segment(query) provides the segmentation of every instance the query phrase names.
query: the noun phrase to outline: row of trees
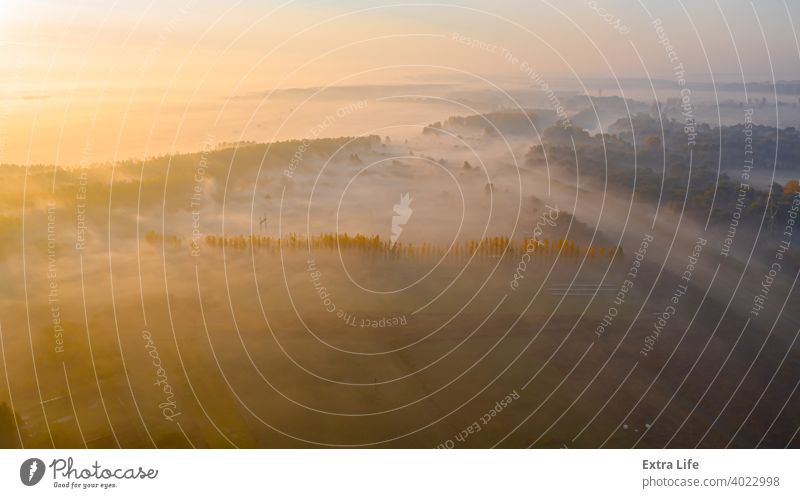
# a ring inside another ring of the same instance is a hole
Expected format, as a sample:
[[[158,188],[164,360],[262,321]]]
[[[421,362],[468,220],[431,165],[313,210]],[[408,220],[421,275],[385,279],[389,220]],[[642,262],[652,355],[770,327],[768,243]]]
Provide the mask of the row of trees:
[[[353,250],[392,257],[405,256],[419,258],[435,257],[440,258],[445,256],[458,258],[485,257],[493,258],[516,255],[526,252],[536,256],[557,255],[572,257],[612,258],[620,252],[622,248],[597,245],[582,246],[573,240],[563,239],[554,240],[529,238],[516,241],[504,236],[487,237],[482,239],[461,241],[448,246],[426,242],[420,243],[398,243],[394,244],[378,235],[367,236],[362,234],[328,233],[308,237],[302,234],[291,233],[282,238],[254,235],[238,235],[222,236],[209,234],[202,238],[202,244],[209,248],[242,250],[247,249],[276,251],[281,250],[328,249]],[[145,235],[145,241],[155,244],[165,240],[169,246],[180,247],[183,240],[174,235],[161,235],[149,230]]]

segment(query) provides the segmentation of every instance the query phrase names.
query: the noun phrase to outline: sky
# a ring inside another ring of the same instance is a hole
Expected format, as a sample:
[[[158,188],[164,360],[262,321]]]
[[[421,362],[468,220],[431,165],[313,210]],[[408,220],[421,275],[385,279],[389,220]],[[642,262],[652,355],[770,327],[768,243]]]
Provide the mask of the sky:
[[[129,143],[151,143],[153,134],[177,127],[181,110],[219,109],[238,99],[272,89],[342,85],[408,84],[440,82],[477,84],[486,80],[501,86],[529,85],[532,70],[558,85],[580,86],[586,78],[674,78],[674,60],[683,64],[689,78],[696,81],[723,81],[799,79],[800,56],[794,33],[800,21],[800,3],[789,0],[657,0],[483,1],[421,2],[334,0],[316,1],[120,0],[116,1],[6,0],[0,3],[0,70],[8,76],[1,79],[0,162],[77,162],[87,142],[75,129],[103,129],[116,131],[118,146],[102,154],[104,159],[137,152],[156,152]],[[669,54],[659,40],[667,39],[674,48]],[[104,146],[114,136],[102,136]],[[660,21],[662,32],[653,28]],[[136,139],[125,134],[135,131]]]

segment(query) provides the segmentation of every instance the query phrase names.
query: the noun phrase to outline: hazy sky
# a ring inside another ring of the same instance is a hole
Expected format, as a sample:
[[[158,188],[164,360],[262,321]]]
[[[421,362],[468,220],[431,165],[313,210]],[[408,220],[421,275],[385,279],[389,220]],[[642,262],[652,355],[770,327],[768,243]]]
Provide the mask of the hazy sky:
[[[773,69],[777,79],[797,79],[800,62],[794,31],[800,19],[800,3],[792,0],[640,0],[498,1],[416,2],[339,0],[317,1],[121,0],[117,1],[5,0],[0,5],[0,68],[6,76],[0,80],[4,106],[0,111],[0,162],[27,162],[51,140],[58,140],[73,163],[84,139],[65,140],[64,132],[87,126],[97,126],[125,115],[128,129],[144,130],[142,141],[152,133],[153,117],[184,109],[217,109],[229,100],[275,88],[392,83],[464,82],[474,84],[484,77],[502,86],[530,85],[530,69],[557,83],[592,77],[673,78],[673,66],[658,36],[667,37],[692,80],[740,81],[742,72],[748,80],[769,80]],[[57,152],[42,159],[64,161],[66,157]],[[664,29],[659,35],[652,20],[660,19]]]
[[[642,77],[644,70],[630,48],[634,43],[654,76],[669,76],[650,18],[661,18],[666,32],[687,68],[698,78],[709,78],[707,55],[714,74],[734,80],[738,75],[737,48],[748,78],[769,78],[769,59],[755,13],[762,24],[777,77],[792,78],[799,59],[786,4],[796,24],[800,14],[800,5],[790,0],[719,0],[665,1],[639,0],[499,1],[416,2],[388,1],[293,1],[123,0],[115,1],[5,0],[0,8],[2,64],[4,72],[20,63],[25,71],[45,71],[48,78],[46,86],[73,88],[74,79],[87,83],[135,86],[140,75],[144,85],[169,85],[177,65],[185,64],[177,78],[181,85],[201,74],[222,55],[213,77],[225,89],[236,83],[277,85],[287,71],[331,49],[359,42],[317,62],[291,84],[310,85],[325,84],[331,77],[390,63],[410,63],[454,66],[487,75],[502,74],[513,76],[516,68],[494,55],[453,42],[453,31],[509,50],[516,58],[529,60],[543,74],[570,76],[569,64],[583,77],[616,75]],[[594,3],[631,30],[628,35],[620,35],[587,5]],[[35,86],[24,74],[20,84]],[[731,29],[733,40],[726,27],[722,13]],[[251,70],[254,77],[240,81]]]

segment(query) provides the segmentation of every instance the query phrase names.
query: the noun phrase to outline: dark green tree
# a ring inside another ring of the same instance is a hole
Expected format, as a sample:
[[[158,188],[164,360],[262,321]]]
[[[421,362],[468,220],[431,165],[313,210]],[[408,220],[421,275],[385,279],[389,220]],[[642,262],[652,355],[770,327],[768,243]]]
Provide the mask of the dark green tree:
[[[0,448],[19,448],[19,442],[16,424],[18,423],[13,412],[7,404],[4,402],[0,404]]]

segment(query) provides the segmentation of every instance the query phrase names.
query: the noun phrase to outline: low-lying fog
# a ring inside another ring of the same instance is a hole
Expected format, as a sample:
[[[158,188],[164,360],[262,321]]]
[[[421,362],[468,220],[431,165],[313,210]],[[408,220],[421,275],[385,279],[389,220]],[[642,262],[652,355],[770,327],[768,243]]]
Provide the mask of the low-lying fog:
[[[580,166],[533,160],[529,151],[558,120],[542,95],[516,91],[524,115],[484,90],[443,87],[424,88],[340,89],[315,96],[312,90],[282,92],[259,108],[260,94],[236,99],[211,133],[201,112],[186,121],[173,148],[198,152],[105,164],[81,164],[72,168],[0,166],[0,267],[5,279],[0,291],[1,401],[12,407],[20,425],[5,429],[10,445],[41,446],[263,446],[347,445],[436,446],[444,443],[508,395],[514,402],[467,445],[615,446],[786,445],[796,424],[797,398],[791,398],[800,360],[790,349],[797,336],[797,309],[787,304],[800,261],[793,245],[774,276],[776,248],[783,240],[790,212],[749,211],[728,243],[732,211],[702,217],[702,209],[673,201],[681,192],[665,192],[663,204],[649,202],[610,178],[584,173]],[[563,95],[569,117],[593,134],[633,112],[649,112],[652,100],[626,101]],[[378,236],[385,245],[309,246],[305,239],[330,234]],[[797,104],[787,98],[781,113],[781,128],[799,119]],[[508,252],[501,241],[483,252],[469,242],[491,237],[510,239]],[[752,313],[766,274],[773,277],[761,312]],[[751,371],[738,386],[724,374],[730,369]],[[107,138],[98,130],[93,155],[104,156]],[[697,100],[700,117],[716,115],[713,104]],[[769,125],[769,110],[762,105],[753,121]],[[656,341],[652,339],[657,316],[668,316]],[[264,143],[219,144],[231,136]],[[493,111],[511,113],[493,120],[477,115]],[[784,169],[776,179],[782,185],[795,176]],[[164,150],[156,137],[147,150]],[[231,238],[224,247],[208,237]],[[734,111],[723,124],[738,124]],[[772,173],[760,162],[758,175]]]

